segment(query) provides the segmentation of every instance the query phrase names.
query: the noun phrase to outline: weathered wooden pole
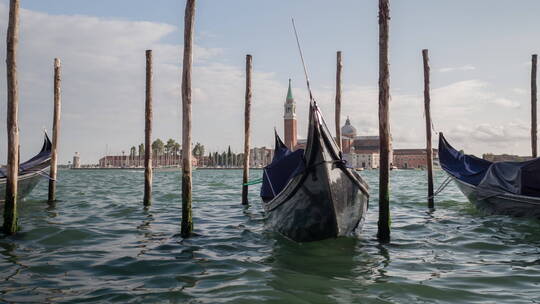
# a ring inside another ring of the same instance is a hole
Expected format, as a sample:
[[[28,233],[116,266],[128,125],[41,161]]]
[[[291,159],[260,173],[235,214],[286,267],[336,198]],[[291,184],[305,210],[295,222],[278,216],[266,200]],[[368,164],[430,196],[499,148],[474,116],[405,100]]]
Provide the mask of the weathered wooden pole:
[[[57,150],[60,133],[60,126],[61,104],[61,63],[59,59],[55,57],[54,62],[54,103],[53,126],[52,153],[51,157],[50,172],[49,184],[48,193],[48,201],[51,203],[56,201],[56,191],[57,169],[57,163],[58,155]]]
[[[247,206],[248,202],[248,186],[245,184],[248,183],[249,175],[250,134],[250,121],[251,101],[252,95],[251,84],[252,62],[252,55],[246,55],[246,83],[245,100],[244,127],[245,125],[244,142],[243,177],[242,196],[242,204]]]
[[[389,175],[391,140],[390,135],[389,112],[389,102],[390,98],[389,85],[389,70],[388,47],[389,25],[390,14],[389,11],[389,0],[379,0],[379,14],[378,18],[379,26],[379,95],[379,130],[380,144],[379,187],[379,209],[378,232],[377,237],[382,242],[390,242],[390,219],[389,196]]]
[[[18,91],[17,68],[16,60],[19,34],[19,0],[10,0],[10,6],[7,36],[6,68],[7,76],[7,130],[8,144],[7,167],[7,178],[5,195],[4,216],[4,221],[3,225],[4,233],[11,235],[16,234],[18,222],[17,205],[19,150],[18,110]]]
[[[152,104],[153,88],[152,84],[153,80],[153,61],[152,50],[146,50],[146,80],[145,103],[145,143],[144,154],[145,176],[144,193],[143,202],[144,206],[150,206],[152,198],[152,184],[153,174],[151,138],[152,136],[152,125],[153,113]]]
[[[336,141],[340,149],[342,148],[341,137],[340,117],[341,113],[341,101],[342,87],[341,89],[342,83],[342,52],[338,50],[337,55],[337,60],[336,83],[336,88],[335,111],[335,115],[336,137]]]
[[[532,155],[534,158],[538,157],[537,152],[537,83],[536,79],[537,75],[537,54],[533,54],[532,57],[531,83],[531,133]]]
[[[195,7],[195,0],[186,0],[185,16],[184,23],[184,43],[183,62],[182,85],[182,111],[183,113],[182,128],[182,216],[181,233],[182,237],[189,237],[193,231],[192,210],[192,188],[191,147],[191,114],[192,110],[191,81],[193,55],[192,51],[194,27]]]
[[[429,64],[428,49],[422,50],[424,73],[424,101],[425,109],[426,131],[426,148],[427,162],[428,184],[428,208],[433,209],[434,207],[434,200],[433,196],[434,192],[433,181],[433,157],[431,125],[432,125],[431,119],[430,108],[430,69]]]

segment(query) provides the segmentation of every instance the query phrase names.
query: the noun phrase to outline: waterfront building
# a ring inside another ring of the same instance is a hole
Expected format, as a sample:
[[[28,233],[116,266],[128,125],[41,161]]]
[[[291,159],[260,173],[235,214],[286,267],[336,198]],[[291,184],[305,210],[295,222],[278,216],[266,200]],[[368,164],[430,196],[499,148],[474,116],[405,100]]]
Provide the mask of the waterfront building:
[[[525,161],[533,159],[532,157],[528,156],[522,156],[505,154],[496,155],[498,154],[486,153],[488,154],[483,154],[482,158],[489,161],[494,162],[498,162],[509,161],[514,162]]]
[[[102,157],[99,161],[99,167],[104,168],[131,168],[144,167],[144,156],[130,155],[110,155]],[[181,155],[156,155],[154,154],[152,158],[152,167],[180,167],[182,163],[182,159]],[[198,160],[196,157],[192,157],[192,166],[198,166]]]
[[[250,150],[250,162],[249,160],[250,167],[257,168],[265,167],[266,166],[270,164],[274,155],[274,149],[272,149],[264,147],[256,147],[251,149]]]
[[[347,117],[346,121],[341,129],[342,139],[341,141],[344,158],[348,161],[348,165],[355,168],[374,169],[379,168],[380,156],[380,143],[379,136],[361,136],[357,135],[357,129],[352,125],[349,117]],[[391,148],[390,153],[391,166],[392,165],[393,155],[393,151]]]
[[[379,153],[356,153],[353,150],[352,153],[344,154],[344,158],[347,162],[347,165],[353,168],[360,169],[358,168],[369,169],[377,169],[379,166],[380,156],[379,158]]]
[[[75,154],[73,158],[72,168],[79,168],[81,167],[80,160],[80,156],[78,152],[75,152]]]
[[[427,166],[427,156],[426,149],[394,149],[394,160],[393,165],[400,169],[425,169]],[[438,166],[439,163],[438,158],[438,150],[433,148],[433,162],[434,166]]]

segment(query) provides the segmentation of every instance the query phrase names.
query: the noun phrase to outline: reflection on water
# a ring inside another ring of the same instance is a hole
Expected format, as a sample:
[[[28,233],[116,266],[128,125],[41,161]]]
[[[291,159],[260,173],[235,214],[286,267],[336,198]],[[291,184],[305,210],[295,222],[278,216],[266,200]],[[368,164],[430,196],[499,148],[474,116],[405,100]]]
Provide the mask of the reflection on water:
[[[179,172],[157,172],[154,179],[153,205],[146,209],[142,206],[143,174],[137,171],[60,171],[57,196],[62,200],[51,205],[46,202],[47,184],[42,182],[20,208],[22,232],[14,237],[0,237],[0,302],[108,302],[281,303],[529,303],[540,300],[540,221],[483,215],[468,203],[453,184],[436,199],[436,211],[427,211],[425,171],[392,171],[392,243],[382,246],[376,241],[377,201],[377,171],[361,172],[370,183],[372,196],[366,223],[358,239],[344,238],[299,244],[266,230],[257,187],[251,187],[251,206],[242,206],[240,199],[241,171],[196,171],[194,175],[194,207],[195,237],[185,240],[179,235],[181,212]],[[257,179],[262,172],[253,171],[251,179]],[[445,179],[438,171],[436,185]]]

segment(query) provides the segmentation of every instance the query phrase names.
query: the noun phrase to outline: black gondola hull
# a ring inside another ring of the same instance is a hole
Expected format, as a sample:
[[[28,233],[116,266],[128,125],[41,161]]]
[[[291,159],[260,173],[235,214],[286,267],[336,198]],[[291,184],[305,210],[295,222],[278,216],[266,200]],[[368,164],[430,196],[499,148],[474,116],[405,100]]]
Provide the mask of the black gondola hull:
[[[331,168],[333,164],[325,164],[311,171],[301,178],[303,180],[294,193],[290,193],[290,197],[278,197],[270,203],[267,209],[267,223],[276,231],[293,240],[301,242],[313,241],[342,236],[352,236],[363,224],[368,205],[369,197],[358,188],[350,179],[349,175],[345,173],[339,168]],[[331,172],[332,179],[327,175]]]
[[[29,160],[19,165],[18,180],[18,198],[22,199],[30,193],[43,177],[48,177],[48,172],[50,167],[51,155],[51,149],[52,145],[46,133],[45,135],[44,143],[40,152],[35,156]],[[5,200],[6,182],[7,184],[6,169],[1,167],[0,172],[0,202],[4,202]]]
[[[540,198],[510,194],[501,194],[490,197],[479,199],[477,188],[476,186],[466,183],[454,177],[452,177],[458,187],[471,203],[475,205],[477,209],[487,214],[493,215],[493,214],[514,216],[515,217],[531,217],[540,219]]]
[[[338,147],[327,129],[316,105],[311,105],[308,139],[305,152],[305,167],[303,171],[291,179],[282,191],[269,201],[263,204],[267,217],[267,224],[270,228],[295,241],[301,242],[314,241],[330,238],[353,235],[362,225],[364,221],[369,199],[368,186],[354,170],[347,167],[341,157]]]
[[[42,179],[44,179],[44,175],[48,175],[48,167],[41,170],[35,172],[29,173],[19,176],[18,181],[18,198],[23,199],[33,190]],[[5,199],[6,179],[0,179],[0,203],[4,203]]]

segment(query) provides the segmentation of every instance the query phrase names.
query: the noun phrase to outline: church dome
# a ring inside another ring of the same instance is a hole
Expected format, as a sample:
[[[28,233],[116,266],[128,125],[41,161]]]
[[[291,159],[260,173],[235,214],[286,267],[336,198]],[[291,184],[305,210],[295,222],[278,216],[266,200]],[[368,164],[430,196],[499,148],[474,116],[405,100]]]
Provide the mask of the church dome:
[[[341,133],[343,136],[352,137],[354,138],[356,136],[357,132],[356,128],[351,125],[349,117],[348,116],[345,124],[341,129]]]

